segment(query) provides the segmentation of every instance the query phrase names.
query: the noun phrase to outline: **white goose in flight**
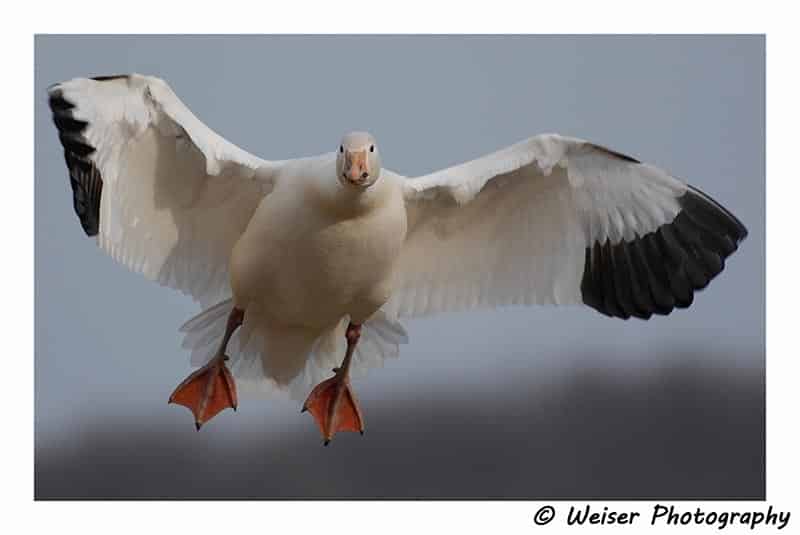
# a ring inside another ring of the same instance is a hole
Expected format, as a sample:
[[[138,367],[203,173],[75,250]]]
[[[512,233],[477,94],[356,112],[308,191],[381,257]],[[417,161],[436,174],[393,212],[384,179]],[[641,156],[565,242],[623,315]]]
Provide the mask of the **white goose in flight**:
[[[237,406],[237,388],[288,393],[301,400],[317,421],[326,444],[337,431],[364,431],[364,421],[349,380],[350,372],[364,370],[398,354],[398,345],[408,340],[399,318],[466,309],[516,304],[585,304],[609,316],[646,318],[691,305],[694,293],[722,271],[726,260],[748,233],[731,213],[703,193],[660,169],[583,140],[550,134],[536,136],[476,160],[416,178],[407,178],[382,167],[378,145],[367,132],[347,133],[334,152],[296,160],[267,161],[250,154],[220,137],[195,117],[162,79],[133,74],[66,81],[49,88],[49,102],[64,151],[73,192],[74,208],[87,235],[116,260],[149,279],[189,294],[204,310],[182,327],[197,370],[178,386],[169,399],[192,410],[197,428],[224,408]]]

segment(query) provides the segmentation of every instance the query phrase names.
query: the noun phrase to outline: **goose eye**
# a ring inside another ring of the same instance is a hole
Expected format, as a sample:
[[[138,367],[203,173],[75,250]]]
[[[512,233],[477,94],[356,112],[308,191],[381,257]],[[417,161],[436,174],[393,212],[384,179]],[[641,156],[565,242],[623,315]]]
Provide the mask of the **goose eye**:
[[[343,153],[343,146],[340,145],[339,150],[340,153]]]
[[[374,152],[374,145],[371,145],[370,148],[370,152]]]

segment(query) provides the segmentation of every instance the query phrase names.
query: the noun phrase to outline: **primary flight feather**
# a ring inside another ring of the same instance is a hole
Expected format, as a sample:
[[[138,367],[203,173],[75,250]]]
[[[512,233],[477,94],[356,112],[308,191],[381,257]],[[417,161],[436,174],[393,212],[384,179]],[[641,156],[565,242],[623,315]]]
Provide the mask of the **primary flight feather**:
[[[476,160],[416,178],[406,178],[382,167],[377,142],[365,131],[346,134],[334,152],[304,159],[266,161],[234,146],[200,122],[161,79],[133,74],[66,81],[49,88],[49,100],[69,171],[75,209],[84,231],[115,259],[150,279],[194,297],[204,310],[182,327],[196,369],[169,398],[193,411],[197,428],[220,411],[238,404],[237,388],[287,393],[306,402],[327,443],[336,431],[364,431],[364,420],[348,377],[398,354],[398,346],[408,340],[399,318],[442,312],[514,304],[585,304],[609,316],[646,318],[691,305],[694,294],[719,274],[748,231],[732,214],[703,193],[659,169],[593,143],[552,134],[536,136]]]

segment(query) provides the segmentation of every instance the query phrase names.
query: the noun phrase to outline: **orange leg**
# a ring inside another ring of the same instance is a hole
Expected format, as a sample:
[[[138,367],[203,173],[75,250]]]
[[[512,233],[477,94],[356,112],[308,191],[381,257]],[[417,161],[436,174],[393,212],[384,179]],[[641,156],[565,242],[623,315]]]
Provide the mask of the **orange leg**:
[[[235,382],[225,363],[228,358],[225,354],[226,347],[233,333],[242,323],[244,315],[244,310],[234,308],[229,315],[226,327],[226,331],[217,354],[204,366],[192,373],[180,384],[176,388],[169,399],[169,403],[175,403],[187,407],[194,415],[196,428],[199,432],[202,425],[223,410],[230,407],[236,410],[238,403]]]
[[[303,406],[302,412],[309,411],[319,426],[324,439],[324,445],[327,446],[334,434],[339,431],[359,431],[363,436],[364,428],[363,419],[356,398],[349,381],[349,370],[354,350],[360,336],[361,326],[350,323],[346,331],[347,349],[345,357],[341,366],[333,369],[335,375],[316,386],[309,395]]]

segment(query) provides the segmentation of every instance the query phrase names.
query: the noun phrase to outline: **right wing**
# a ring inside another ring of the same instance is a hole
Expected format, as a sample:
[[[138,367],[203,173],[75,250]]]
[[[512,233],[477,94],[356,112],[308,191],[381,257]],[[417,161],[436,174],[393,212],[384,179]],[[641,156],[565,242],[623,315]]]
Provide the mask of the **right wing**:
[[[645,319],[691,305],[695,291],[703,288],[722,271],[725,260],[748,234],[744,226],[733,215],[709,197],[662,170],[587,141],[555,135],[539,135],[478,159],[404,182],[409,223],[406,242],[397,266],[397,286],[387,310],[403,317],[451,311],[516,304],[586,304],[607,315],[626,319],[633,316]]]
[[[87,235],[96,236],[98,245],[120,263],[150,279],[190,295],[204,305],[212,304],[228,295],[228,261],[233,246],[245,229],[261,199],[272,190],[275,172],[281,163],[262,160],[237,147],[218,135],[197,119],[161,79],[132,74],[88,79],[80,78],[57,84],[49,88],[49,103],[64,151],[73,191],[74,208]]]

